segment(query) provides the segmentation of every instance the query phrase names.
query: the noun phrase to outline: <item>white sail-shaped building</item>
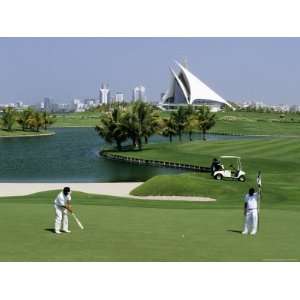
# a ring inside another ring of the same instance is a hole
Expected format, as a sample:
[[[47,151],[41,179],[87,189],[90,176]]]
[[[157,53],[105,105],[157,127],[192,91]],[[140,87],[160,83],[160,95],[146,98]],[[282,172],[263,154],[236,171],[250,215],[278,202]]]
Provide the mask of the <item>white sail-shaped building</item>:
[[[210,107],[212,111],[217,111],[226,105],[233,109],[233,106],[205,84],[185,67],[180,64],[181,63],[176,62],[180,70],[177,75],[171,68],[171,78],[170,85],[168,89],[162,98],[161,108],[166,110],[171,109],[175,109],[180,106],[191,105],[195,106],[206,105]]]

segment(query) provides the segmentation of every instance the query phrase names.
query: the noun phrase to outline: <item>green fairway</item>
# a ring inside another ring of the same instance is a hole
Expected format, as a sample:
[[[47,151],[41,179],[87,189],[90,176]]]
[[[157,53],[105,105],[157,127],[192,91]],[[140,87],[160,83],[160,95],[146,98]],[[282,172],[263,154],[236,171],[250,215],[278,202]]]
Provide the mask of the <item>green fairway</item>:
[[[259,169],[271,176],[279,176],[281,171],[286,174],[279,179],[285,181],[291,177],[292,178],[297,175],[300,164],[300,138],[278,138],[276,139],[261,139],[214,141],[197,141],[185,143],[172,143],[150,144],[145,146],[144,150],[140,151],[136,151],[114,152],[119,155],[130,156],[137,158],[159,160],[192,164],[209,167],[213,158],[223,155],[233,155],[242,157],[242,161],[243,167],[250,176],[255,175]]]
[[[217,121],[215,126],[209,131],[212,133],[216,133],[250,135],[272,135],[276,136],[280,135],[287,136],[300,136],[300,114],[290,113],[270,113],[248,112],[218,112],[217,115]]]
[[[221,201],[233,195],[239,195],[246,192],[251,186],[255,186],[255,182],[258,170],[261,170],[263,175],[263,190],[266,201],[275,201],[279,203],[290,201],[298,205],[300,192],[298,173],[300,166],[300,139],[283,139],[231,141],[218,141],[206,142],[198,141],[190,143],[177,143],[173,145],[168,144],[152,145],[147,146],[144,151],[134,151],[118,153],[120,155],[134,156],[139,158],[156,159],[186,163],[204,166],[209,166],[213,158],[222,155],[236,155],[242,157],[243,168],[246,173],[247,179],[245,183],[230,180],[218,182],[207,173],[197,173],[183,174],[175,176],[158,176],[151,179],[144,184],[133,191],[133,195],[196,195],[212,197]]]
[[[100,113],[98,112],[79,112],[77,113],[73,113],[57,114],[55,118],[55,122],[53,126],[56,127],[94,127],[99,123]]]
[[[242,157],[243,167],[247,174],[246,183],[230,180],[215,181],[208,173],[185,173],[178,175],[163,175],[152,178],[134,190],[132,195],[186,195],[211,197],[217,199],[216,203],[209,203],[188,204],[199,209],[196,213],[199,219],[197,226],[191,226],[191,230],[199,232],[192,234],[199,242],[198,246],[194,245],[199,260],[228,260],[232,261],[241,260],[257,260],[262,261],[275,260],[299,260],[298,247],[300,239],[298,235],[298,224],[300,220],[300,190],[298,172],[300,165],[300,140],[296,138],[283,138],[279,139],[269,139],[230,141],[219,141],[183,143],[149,145],[142,151],[129,151],[117,154],[140,158],[196,164],[208,167],[212,159],[221,155],[236,155]],[[256,178],[258,170],[262,170],[263,178],[263,192],[261,226],[261,230],[256,238],[243,237],[234,231],[242,227],[242,198],[249,188],[256,185]],[[187,218],[192,222],[194,210]],[[205,243],[201,242],[204,238]]]
[[[240,200],[232,197],[227,206],[216,203],[198,203],[168,202],[133,200],[91,195],[73,192],[74,206],[86,230],[81,231],[70,216],[70,224],[71,234],[54,235],[53,230],[54,212],[52,201],[57,192],[52,191],[24,197],[1,198],[0,203],[0,221],[2,229],[1,237],[0,260],[5,261],[275,261],[279,260],[292,261],[300,259],[300,237],[299,232],[300,222],[298,205],[293,205],[292,201],[286,204],[268,203],[262,211],[262,221],[261,230],[256,237],[242,236],[239,232],[243,222],[242,210]]]
[[[233,134],[250,135],[269,135],[300,136],[300,114],[290,113],[281,114],[277,113],[242,112],[241,112],[232,111],[228,112],[218,112],[216,125],[209,131],[212,133]],[[52,127],[94,127],[99,124],[100,112],[79,112],[77,113],[72,113],[56,114],[55,121]],[[162,117],[168,116],[170,112],[160,112]]]

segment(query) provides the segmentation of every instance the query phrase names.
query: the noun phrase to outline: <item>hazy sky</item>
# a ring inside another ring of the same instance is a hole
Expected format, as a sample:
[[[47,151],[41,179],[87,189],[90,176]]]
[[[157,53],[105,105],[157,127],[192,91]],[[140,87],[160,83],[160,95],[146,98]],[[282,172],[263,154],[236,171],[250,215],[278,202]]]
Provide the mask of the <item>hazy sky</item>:
[[[27,103],[39,102],[45,97],[52,97],[58,102],[65,103],[75,98],[98,97],[98,90],[101,82],[107,82],[113,92],[124,92],[127,98],[131,96],[131,91],[134,86],[141,84],[145,86],[147,97],[152,100],[159,100],[160,93],[165,91],[170,80],[169,66],[174,66],[174,60],[182,61],[186,56],[189,69],[224,98],[232,101],[253,100],[274,103],[300,104],[300,38],[0,38],[0,103],[20,101]]]

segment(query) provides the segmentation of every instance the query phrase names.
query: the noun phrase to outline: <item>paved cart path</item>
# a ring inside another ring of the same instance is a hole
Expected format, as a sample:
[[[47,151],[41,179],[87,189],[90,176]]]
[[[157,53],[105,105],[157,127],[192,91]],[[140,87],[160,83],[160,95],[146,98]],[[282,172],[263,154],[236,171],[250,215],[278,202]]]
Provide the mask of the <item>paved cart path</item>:
[[[216,201],[215,199],[203,197],[179,196],[135,196],[129,195],[130,191],[134,189],[138,186],[144,182],[119,182],[117,183],[0,183],[0,197],[15,196],[21,196],[28,195],[39,192],[53,190],[61,190],[65,186],[69,186],[71,190],[85,192],[85,193],[107,195],[120,197],[124,197],[137,199],[154,200],[168,200],[199,201],[203,202]]]

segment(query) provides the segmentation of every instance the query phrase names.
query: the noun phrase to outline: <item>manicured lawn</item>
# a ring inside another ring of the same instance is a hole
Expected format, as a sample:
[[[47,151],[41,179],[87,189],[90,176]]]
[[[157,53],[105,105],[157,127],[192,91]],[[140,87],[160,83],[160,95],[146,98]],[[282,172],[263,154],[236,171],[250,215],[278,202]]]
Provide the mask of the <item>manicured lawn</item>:
[[[114,152],[119,155],[130,156],[138,158],[161,160],[185,163],[189,163],[204,166],[210,166],[212,159],[222,155],[234,155],[242,157],[242,162],[244,169],[248,172],[250,176],[260,170],[266,173],[276,176],[281,172],[287,173],[281,179],[286,179],[295,173],[297,174],[300,166],[300,138],[278,138],[276,139],[262,139],[210,141],[197,141],[185,143],[165,143],[145,145],[143,151],[134,151]]]
[[[150,159],[156,159],[209,166],[213,158],[222,155],[236,155],[242,157],[243,168],[246,172],[247,179],[245,183],[241,183],[236,181],[216,181],[207,173],[197,173],[183,174],[175,176],[158,176],[151,179],[135,190],[132,194],[139,195],[195,195],[210,196],[219,200],[227,199],[233,195],[240,195],[247,191],[248,188],[256,185],[256,178],[258,170],[262,170],[264,195],[266,201],[276,201],[279,203],[283,201],[292,201],[300,204],[300,191],[298,171],[300,167],[300,139],[283,139],[224,141],[215,141],[207,142],[197,141],[190,143],[176,143],[172,145],[168,144],[148,145],[144,151],[130,151],[117,154]]]
[[[266,200],[266,204],[262,212],[261,232],[255,237],[243,236],[237,232],[241,229],[243,220],[240,195],[228,197],[228,202],[202,203],[166,202],[133,200],[91,195],[80,193],[73,193],[74,206],[82,222],[85,226],[85,230],[81,231],[70,217],[72,234],[56,235],[52,233],[54,213],[52,202],[56,192],[51,191],[24,197],[1,198],[0,203],[0,224],[2,229],[1,238],[0,261],[239,261],[300,260],[300,237],[299,230],[300,226],[299,207],[290,200],[286,203]]]
[[[55,127],[94,127],[99,123],[100,113],[84,112],[80,113],[74,113],[56,114],[55,121],[56,122],[52,125]]]
[[[300,114],[290,113],[282,114],[284,113],[270,113],[248,112],[242,112],[232,111],[230,112],[220,112],[216,113],[216,124],[210,131],[210,133],[219,133],[233,135],[231,134],[244,135],[269,135],[300,136]],[[164,117],[170,114],[167,112],[162,112],[162,114]]]
[[[217,115],[217,122],[210,132],[224,133],[227,134],[256,134],[279,135],[295,135],[300,136],[300,114],[288,113],[290,114],[269,113],[247,112],[219,112]],[[66,127],[70,126],[83,127],[95,127],[99,122],[100,113],[96,112],[83,112],[79,113],[73,113],[57,114],[55,120],[54,127]],[[170,112],[161,112],[161,117],[167,117]]]
[[[300,136],[300,114],[294,114],[290,113],[286,114],[274,113],[243,112],[218,112],[217,115],[217,120],[216,125],[212,128],[211,133],[241,134],[250,135],[292,135]]]

